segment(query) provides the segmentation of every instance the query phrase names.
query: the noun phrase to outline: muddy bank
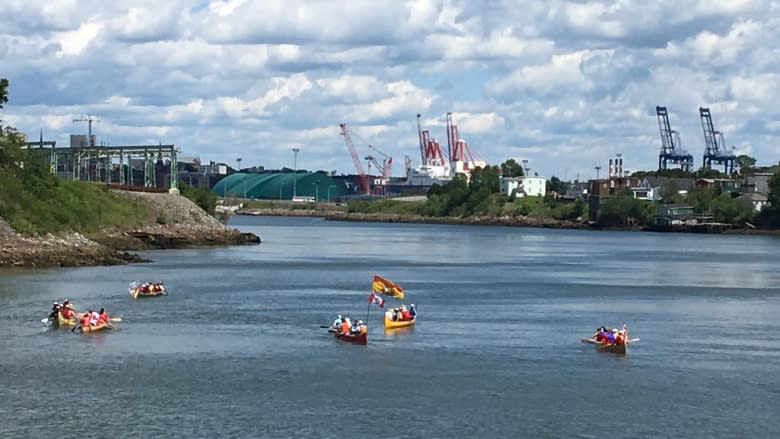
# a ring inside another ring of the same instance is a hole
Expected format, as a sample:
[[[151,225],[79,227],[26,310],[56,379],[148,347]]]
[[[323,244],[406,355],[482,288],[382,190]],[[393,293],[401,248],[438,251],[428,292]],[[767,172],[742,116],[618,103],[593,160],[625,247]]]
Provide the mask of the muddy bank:
[[[187,198],[175,194],[116,191],[120,195],[130,197],[145,207],[150,213],[148,220],[143,224],[127,229],[111,228],[90,234],[86,236],[76,233],[63,234],[59,236],[49,235],[32,237],[19,235],[0,217],[0,267],[43,267],[123,264],[150,261],[130,252],[144,250],[258,244],[262,241],[258,236],[227,227],[201,209]]]

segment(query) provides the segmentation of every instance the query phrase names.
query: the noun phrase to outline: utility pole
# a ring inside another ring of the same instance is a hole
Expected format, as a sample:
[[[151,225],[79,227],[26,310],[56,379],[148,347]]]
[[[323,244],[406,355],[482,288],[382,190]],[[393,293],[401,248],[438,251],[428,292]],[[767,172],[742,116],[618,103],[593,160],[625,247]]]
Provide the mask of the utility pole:
[[[89,147],[95,147],[92,135],[92,122],[100,122],[91,115],[87,115],[87,117],[83,118],[73,119],[73,123],[80,122],[88,122],[88,135],[87,142]]]
[[[297,155],[300,150],[300,148],[295,147],[297,148],[292,148],[292,150],[294,154],[294,171],[293,190],[293,197],[294,199],[297,195]]]

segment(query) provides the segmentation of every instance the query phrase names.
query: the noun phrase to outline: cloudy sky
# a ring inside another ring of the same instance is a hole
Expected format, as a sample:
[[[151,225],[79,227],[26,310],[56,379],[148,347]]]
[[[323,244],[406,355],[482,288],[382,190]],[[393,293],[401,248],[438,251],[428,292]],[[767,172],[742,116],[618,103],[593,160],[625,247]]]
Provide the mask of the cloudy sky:
[[[292,147],[299,147],[298,168],[355,173],[349,152],[339,132],[339,122],[350,125],[360,157],[373,153],[364,145],[370,144],[394,158],[393,175],[403,176],[403,156],[420,161],[415,114],[422,113],[424,126],[445,144],[444,113],[452,112],[471,151],[492,165],[510,158],[527,159],[532,172],[567,179],[595,177],[594,166],[601,165],[603,177],[609,158],[622,152],[626,169],[655,169],[661,141],[654,106],[667,106],[672,124],[700,167],[704,145],[698,107],[710,107],[716,129],[724,132],[727,144],[767,165],[780,161],[780,18],[780,2],[765,0],[584,1],[456,0],[242,0],[212,1],[159,0],[4,0],[0,38],[0,76],[10,80],[10,101],[2,115],[6,123],[37,139],[40,133],[66,147],[70,133],[85,134],[88,124],[72,121],[93,114],[98,141],[112,145],[174,143],[187,155],[234,164],[239,156],[243,166],[260,165],[274,169],[293,166]]]

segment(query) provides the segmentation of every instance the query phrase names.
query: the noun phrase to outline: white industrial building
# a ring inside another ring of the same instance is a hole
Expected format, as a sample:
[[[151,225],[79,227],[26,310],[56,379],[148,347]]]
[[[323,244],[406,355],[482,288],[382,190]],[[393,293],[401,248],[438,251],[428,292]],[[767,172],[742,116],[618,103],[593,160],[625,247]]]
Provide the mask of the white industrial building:
[[[533,196],[545,196],[546,192],[546,186],[547,178],[536,176],[524,176],[520,177],[500,177],[500,193],[503,195],[508,195],[516,197]]]

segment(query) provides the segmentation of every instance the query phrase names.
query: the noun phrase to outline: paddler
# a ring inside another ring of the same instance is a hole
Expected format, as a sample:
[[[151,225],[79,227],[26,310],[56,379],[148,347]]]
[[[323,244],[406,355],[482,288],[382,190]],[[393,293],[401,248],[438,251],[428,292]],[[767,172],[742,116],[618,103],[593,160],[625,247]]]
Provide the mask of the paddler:
[[[343,316],[339,315],[337,317],[331,325],[332,329],[336,330],[340,330],[342,322],[342,317]]]
[[[72,305],[68,299],[65,299],[62,304],[60,311],[63,317],[63,318],[68,319],[73,318],[75,314],[75,312]]]
[[[60,311],[61,307],[59,303],[60,302],[54,301],[52,305],[52,308],[49,317],[49,319],[57,319],[57,316]]]

